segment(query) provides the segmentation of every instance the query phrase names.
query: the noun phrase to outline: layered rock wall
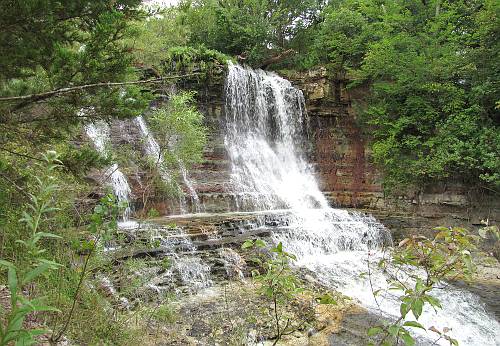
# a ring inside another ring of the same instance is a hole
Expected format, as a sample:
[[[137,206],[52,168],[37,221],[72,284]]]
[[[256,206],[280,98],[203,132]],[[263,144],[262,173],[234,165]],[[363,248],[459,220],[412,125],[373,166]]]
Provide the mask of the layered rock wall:
[[[360,104],[366,91],[362,89],[350,90],[346,88],[348,81],[343,78],[330,78],[324,68],[312,71],[292,74],[287,77],[304,92],[309,117],[314,150],[310,158],[316,165],[319,179],[322,189],[333,205],[344,207],[367,209],[392,228],[421,233],[423,228],[429,228],[434,225],[446,225],[477,226],[483,220],[495,222],[500,220],[500,200],[494,195],[459,182],[450,184],[438,183],[423,190],[414,191],[406,189],[389,196],[383,193],[381,171],[374,165],[371,156],[368,131],[361,126],[355,111],[355,105]]]
[[[359,103],[366,91],[362,89],[350,90],[346,89],[347,79],[329,77],[325,69],[318,69],[313,71],[298,73],[288,73],[284,76],[304,92],[309,121],[309,131],[311,143],[310,160],[315,166],[318,180],[322,190],[327,196],[333,206],[348,208],[364,209],[374,214],[392,228],[407,232],[419,232],[434,225],[479,225],[481,220],[489,220],[494,222],[500,219],[500,201],[492,195],[460,184],[437,184],[424,191],[402,190],[399,194],[390,196],[383,193],[381,172],[372,161],[368,136],[361,125],[355,111],[355,104]],[[197,89],[200,108],[206,116],[206,123],[210,130],[209,144],[205,152],[205,162],[194,169],[193,175],[197,183],[197,189],[208,210],[221,211],[234,208],[234,202],[228,192],[230,169],[223,143],[223,79],[219,78],[216,83],[210,85],[192,84],[186,86]]]
[[[334,207],[366,209],[395,230],[420,232],[431,225],[479,225],[481,220],[495,221],[500,219],[500,200],[493,195],[459,184],[437,184],[424,191],[402,191],[396,196],[384,195],[380,170],[375,166],[371,158],[369,139],[359,121],[353,105],[361,101],[365,90],[346,90],[347,79],[330,77],[324,68],[300,73],[288,73],[284,76],[304,92],[309,122],[310,152],[310,162],[314,163],[321,188]],[[196,90],[199,108],[205,115],[205,124],[209,130],[208,143],[204,152],[204,162],[192,168],[190,174],[201,201],[207,212],[218,212],[236,210],[236,204],[230,192],[230,166],[225,149],[223,136],[224,102],[224,70],[222,66],[207,80],[183,80],[176,88]],[[113,126],[113,144],[118,147],[128,143],[132,150],[140,153],[141,145],[136,126],[128,122],[119,122]],[[126,171],[133,188],[137,206],[141,208],[145,177],[143,172],[132,164]],[[150,205],[164,214],[176,213],[175,203],[170,202],[160,193],[156,196],[151,196]]]

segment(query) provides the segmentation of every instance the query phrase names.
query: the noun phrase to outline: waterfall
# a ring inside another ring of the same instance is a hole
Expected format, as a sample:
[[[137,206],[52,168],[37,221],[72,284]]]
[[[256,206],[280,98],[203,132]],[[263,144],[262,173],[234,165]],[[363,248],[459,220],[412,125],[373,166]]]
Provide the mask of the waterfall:
[[[192,208],[195,213],[199,213],[204,211],[204,207],[200,204],[200,200],[192,181],[190,180],[188,171],[185,166],[181,159],[180,161],[179,159],[179,167],[183,181],[185,185],[188,190],[189,196],[190,194]]]
[[[326,208],[328,204],[316,182],[311,168],[300,149],[303,144],[306,126],[306,116],[304,111],[304,99],[301,91],[293,87],[290,82],[274,74],[261,71],[255,71],[236,65],[230,65],[225,88],[226,100],[225,105],[226,125],[225,144],[231,160],[232,170],[232,185],[239,203],[244,209],[263,210],[283,208],[291,208],[298,209],[316,207]]]
[[[146,154],[154,161],[162,179],[167,184],[171,184],[172,178],[165,165],[165,162],[159,145],[150,131],[143,117],[138,115],[134,120],[141,131],[143,137]],[[188,171],[183,162],[179,158],[178,164],[182,179],[191,198],[191,202],[193,211],[198,212],[202,211],[199,201],[199,198],[194,187],[193,183],[189,178]],[[179,199],[179,205],[182,213],[186,213],[186,202],[183,194]]]
[[[130,202],[131,189],[125,176],[119,169],[116,163],[110,166],[104,173],[104,181],[110,185],[114,194],[119,202],[126,205],[125,209],[122,215],[123,220],[125,221],[129,219],[131,213]],[[99,121],[85,125],[85,129],[87,136],[91,139],[99,153],[103,155],[107,155],[107,146],[109,145],[110,137],[110,130],[108,125],[103,121]]]
[[[399,301],[397,296],[380,296],[380,311],[373,297],[369,282],[361,277],[361,273],[368,271],[367,259],[380,257],[381,245],[391,243],[390,233],[371,216],[356,212],[330,208],[316,181],[312,167],[307,161],[304,145],[307,141],[307,120],[302,93],[288,81],[273,73],[251,69],[230,63],[225,88],[225,144],[231,164],[231,181],[232,191],[240,207],[245,210],[269,211],[281,208],[289,209],[287,227],[274,232],[271,236],[275,242],[283,242],[285,249],[297,256],[296,265],[311,269],[324,284],[358,300],[365,307],[390,319],[399,315]],[[442,301],[443,309],[437,313],[427,308],[419,319],[425,326],[452,327],[450,335],[465,345],[497,345],[495,333],[500,327],[496,319],[487,313],[484,306],[475,295],[463,290],[449,286],[445,289],[436,289],[433,293]],[[374,272],[371,277],[377,288],[387,286],[384,273]],[[428,340],[434,336],[421,331],[415,331]]]

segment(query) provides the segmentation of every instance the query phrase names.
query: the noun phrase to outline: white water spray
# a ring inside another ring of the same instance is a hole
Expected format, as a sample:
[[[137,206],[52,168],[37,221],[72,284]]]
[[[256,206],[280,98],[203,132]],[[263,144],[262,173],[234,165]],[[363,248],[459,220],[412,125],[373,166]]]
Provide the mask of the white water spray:
[[[130,201],[131,189],[125,176],[119,169],[116,163],[110,166],[105,172],[103,181],[110,185],[119,203],[127,205],[122,215],[123,220],[128,220],[131,214]],[[107,151],[109,143],[110,134],[109,127],[104,121],[95,121],[97,122],[85,125],[85,131],[94,144],[97,150],[103,155],[107,155]]]
[[[315,179],[311,166],[307,163],[302,147],[307,141],[305,136],[307,124],[302,93],[288,82],[275,74],[243,67],[229,63],[229,70],[226,82],[225,125],[225,143],[232,166],[231,183],[239,206],[246,210],[271,210],[281,208],[289,208],[288,227],[272,234],[274,241],[283,243],[286,249],[297,256],[297,265],[312,269],[324,284],[359,300],[362,305],[387,317],[396,317],[400,311],[397,297],[384,296],[378,312],[369,283],[359,275],[367,270],[367,257],[370,252],[375,256],[383,244],[391,242],[389,232],[372,217],[359,213],[330,208]],[[498,345],[496,338],[500,328],[495,318],[488,314],[478,297],[466,291],[452,287],[435,291],[444,308],[437,313],[426,310],[419,320],[427,326],[452,327],[451,335],[465,345]],[[373,272],[372,279],[379,286],[384,287],[386,281],[383,273]],[[434,337],[424,333],[423,338]]]
[[[193,183],[189,177],[189,173],[184,164],[180,159],[179,161],[179,167],[183,181],[187,189],[191,199],[191,203],[193,211],[193,212],[198,213],[205,211],[203,206],[200,202],[200,200]]]

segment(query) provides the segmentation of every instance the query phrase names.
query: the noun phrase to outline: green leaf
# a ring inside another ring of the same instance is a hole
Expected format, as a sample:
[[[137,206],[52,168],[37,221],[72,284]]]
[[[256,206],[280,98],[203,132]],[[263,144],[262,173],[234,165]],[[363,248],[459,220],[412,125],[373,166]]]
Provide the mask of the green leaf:
[[[418,292],[422,292],[424,290],[425,286],[422,280],[423,279],[417,278],[417,281],[415,287],[415,291]]]
[[[326,304],[337,305],[337,302],[330,294],[326,293],[319,297],[319,303],[322,304]]]
[[[425,329],[421,324],[416,321],[408,321],[404,323],[403,326],[413,327],[422,329],[426,330]]]
[[[62,237],[58,235],[52,233],[44,232],[38,232],[35,234],[41,238],[45,238],[62,239]]]
[[[416,318],[417,319],[419,318],[422,313],[423,305],[423,300],[418,298],[414,300],[411,305],[411,310]]]
[[[24,285],[30,282],[37,277],[46,271],[51,267],[48,263],[42,263],[32,270],[26,274],[22,280],[22,285]]]
[[[397,282],[391,282],[391,284],[389,288],[389,290],[400,290],[404,291],[405,289],[403,285],[401,283]]]
[[[242,244],[241,248],[243,249],[247,249],[253,247],[254,244],[252,240],[247,240]]]
[[[382,328],[378,327],[373,327],[369,329],[367,333],[369,337],[376,335],[382,332]]]
[[[388,329],[388,333],[392,336],[397,336],[401,327],[397,325],[390,325]]]
[[[17,294],[18,283],[17,274],[16,270],[14,266],[10,266],[9,268],[8,266],[8,283],[11,294],[11,299],[15,299],[15,297]]]
[[[415,345],[415,341],[412,336],[408,333],[403,333],[401,336],[402,340],[404,341],[405,345],[409,346],[413,346]]]
[[[263,248],[267,245],[266,244],[263,240],[259,239],[258,238],[255,242],[255,246],[259,248]]]
[[[442,307],[439,300],[433,296],[427,295],[423,298],[428,302],[429,302],[434,309],[438,309],[436,308],[442,309]]]
[[[410,305],[407,303],[401,303],[400,308],[400,313],[403,318],[407,315],[410,309]]]
[[[30,329],[29,332],[31,336],[37,336],[42,335],[49,332],[49,330],[45,329]]]
[[[283,246],[282,242],[279,242],[279,243],[273,251],[278,253],[282,253],[283,251]]]
[[[3,266],[7,268],[14,267],[14,264],[8,261],[4,260],[0,260],[0,266]]]

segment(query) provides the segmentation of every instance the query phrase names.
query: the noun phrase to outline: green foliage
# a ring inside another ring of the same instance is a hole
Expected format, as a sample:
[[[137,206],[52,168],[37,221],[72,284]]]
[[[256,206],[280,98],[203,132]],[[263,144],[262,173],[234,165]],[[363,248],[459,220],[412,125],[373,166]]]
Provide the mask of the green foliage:
[[[64,234],[65,240],[72,244],[72,250],[82,256],[82,262],[75,267],[62,267],[43,282],[44,289],[61,313],[47,316],[47,324],[52,325],[53,333],[50,338],[53,343],[59,341],[63,335],[69,335],[75,340],[88,343],[88,338],[98,338],[105,340],[119,339],[129,332],[125,331],[120,332],[115,325],[120,316],[111,316],[112,312],[104,298],[99,296],[98,292],[88,286],[88,272],[102,266],[108,261],[101,257],[102,246],[117,229],[117,220],[121,212],[121,208],[113,195],[109,194],[101,198],[98,204],[94,207],[93,212],[86,216],[82,234],[77,235],[70,231]],[[72,263],[75,253],[66,251],[59,248],[54,251],[60,263]],[[88,334],[83,336],[80,330],[82,322],[86,324],[92,320],[100,321],[100,326],[96,325],[94,330],[89,326],[84,329]],[[86,305],[93,301],[100,306]]]
[[[260,293],[272,301],[272,305],[270,308],[270,312],[273,317],[276,335],[274,344],[276,344],[284,335],[294,331],[293,324],[289,316],[284,313],[284,306],[289,305],[296,296],[304,290],[302,287],[301,282],[292,271],[289,263],[297,258],[294,255],[285,251],[281,242],[270,249],[271,256],[265,256],[259,251],[253,261],[258,264],[259,269],[255,269],[251,272],[253,277],[260,285]],[[242,245],[242,249],[263,249],[267,246],[265,242],[259,239],[254,240],[247,240]],[[324,304],[331,304],[333,299],[324,298]]]
[[[34,193],[30,195],[30,201],[27,205],[20,222],[24,224],[30,236],[27,240],[17,239],[17,243],[21,244],[26,255],[23,259],[27,264],[17,264],[4,260],[0,260],[0,266],[8,269],[7,280],[10,296],[10,311],[6,312],[0,310],[5,316],[5,323],[3,327],[0,320],[0,345],[5,346],[13,342],[17,345],[31,345],[36,343],[34,338],[46,331],[38,329],[30,330],[24,329],[23,324],[26,317],[33,312],[52,311],[58,311],[55,308],[45,305],[42,298],[26,298],[23,292],[23,288],[32,283],[38,277],[50,269],[56,269],[59,265],[53,261],[44,257],[46,250],[40,246],[40,242],[45,239],[61,239],[58,235],[43,231],[44,223],[48,217],[58,209],[53,206],[53,195],[58,189],[53,173],[60,165],[57,154],[49,151],[43,157],[43,161],[37,165],[41,171],[39,176],[35,176],[36,184]]]
[[[27,259],[31,262],[35,260],[50,264],[50,260],[42,259],[42,255],[47,251],[39,247],[40,240],[47,238],[59,239],[59,236],[49,232],[41,231],[40,230],[46,217],[50,216],[50,214],[55,212],[59,209],[53,206],[53,195],[57,192],[58,186],[56,183],[56,179],[53,175],[54,171],[60,167],[61,161],[58,160],[56,152],[48,151],[43,157],[43,162],[36,165],[42,170],[40,176],[34,176],[36,183],[36,189],[34,194],[30,194],[30,201],[27,205],[27,211],[24,211],[20,222],[24,224],[31,236],[28,240],[17,240],[25,249],[27,253]]]
[[[206,142],[206,130],[203,124],[203,115],[196,108],[194,104],[194,92],[180,92],[180,93],[172,95],[166,106],[155,111],[149,116],[148,120],[159,144],[167,164],[177,166],[180,159],[187,166],[201,162],[202,158],[203,149]]]
[[[500,52],[499,35],[500,5],[495,1],[450,2],[437,0],[428,2],[410,1],[354,1],[332,1],[322,13],[324,20],[319,24],[311,53],[318,63],[325,64],[333,74],[346,73],[353,80],[352,87],[363,85],[371,87],[370,95],[360,104],[363,119],[373,134],[373,158],[385,171],[385,185],[389,189],[406,185],[423,186],[437,180],[458,180],[471,184],[478,184],[490,189],[500,186],[499,172],[500,132],[498,128],[498,111],[495,107],[499,97],[500,65],[495,57]]]
[[[327,293],[325,293],[318,297],[317,300],[319,304],[333,305],[337,305],[337,300],[329,294]]]
[[[193,70],[200,70],[206,73],[210,73],[214,67],[224,65],[230,58],[216,50],[208,49],[203,45],[196,48],[188,46],[176,46],[169,49],[166,53],[162,62],[165,71],[170,72],[174,71],[181,72],[193,72]]]
[[[89,342],[89,335],[93,338],[90,343],[106,341],[113,343],[126,343],[128,338],[132,338],[128,330],[119,326],[119,317],[110,310],[105,299],[101,297],[84,282],[88,277],[88,271],[102,265],[103,259],[97,255],[101,247],[101,240],[105,240],[116,228],[116,220],[120,210],[113,196],[104,196],[90,215],[82,215],[85,226],[83,235],[68,227],[64,207],[64,198],[71,200],[72,194],[68,194],[62,179],[64,170],[56,152],[48,151],[40,161],[34,161],[32,169],[26,169],[28,191],[22,214],[18,223],[0,225],[8,234],[2,244],[2,258],[0,268],[7,269],[6,282],[10,295],[10,309],[2,310],[0,314],[0,345],[27,345],[36,343],[35,338],[41,334],[48,334],[48,330],[30,329],[24,323],[27,317],[36,316],[37,325],[50,325],[53,332],[50,340],[57,341],[64,335],[68,335],[75,341]],[[85,254],[84,264],[76,264],[75,259]],[[97,326],[102,326],[103,330],[98,330]],[[94,324],[97,330],[91,330]]]
[[[173,323],[175,322],[177,318],[176,313],[172,306],[167,303],[164,303],[158,307],[154,313],[154,317],[157,321],[167,323]]]
[[[0,59],[0,97],[27,96],[23,99],[0,99],[0,125],[4,131],[0,137],[0,148],[5,152],[22,152],[25,145],[32,153],[43,152],[50,146],[72,137],[76,126],[88,118],[129,117],[141,113],[148,104],[150,95],[134,85],[119,88],[97,87],[77,90],[66,93],[57,91],[61,89],[97,83],[132,81],[138,77],[132,67],[133,57],[123,39],[134,34],[130,27],[130,22],[143,16],[138,9],[141,0],[99,1],[81,0],[61,1],[2,1],[0,5],[0,48],[2,52]],[[87,114],[78,113],[82,108],[93,109]],[[40,94],[32,97],[27,95]]]
[[[134,22],[133,26],[138,34],[130,38],[130,45],[133,49],[135,59],[142,64],[157,68],[161,66],[167,52],[172,48],[187,45],[189,37],[189,30],[187,26],[181,25],[177,19],[178,14],[178,10],[172,7],[161,11],[161,13],[150,16],[147,20],[141,20]]]
[[[52,267],[47,263],[39,264],[24,275],[19,275],[18,270],[15,265],[8,261],[0,260],[0,266],[7,268],[8,272],[8,287],[10,295],[10,301],[11,309],[6,313],[0,305],[0,313],[6,314],[4,327],[0,323],[0,345],[7,346],[13,342],[17,345],[32,345],[36,343],[35,337],[46,332],[44,329],[33,329],[27,330],[23,328],[23,322],[28,315],[35,312],[52,311],[58,310],[44,304],[41,298],[27,299],[22,292],[22,287],[30,283],[40,275]]]
[[[182,1],[178,7],[179,14],[177,18],[179,24],[188,28],[189,36],[188,45],[195,47],[203,45],[210,48],[232,56],[238,55],[251,64],[257,65],[268,57],[291,47],[293,39],[297,36],[314,21],[323,2],[314,0],[302,1],[247,0],[243,1],[231,0],[218,1],[210,0],[189,1]]]
[[[152,208],[148,210],[147,215],[148,218],[155,218],[160,216],[161,215],[157,209],[153,208]]]
[[[425,305],[429,305],[436,310],[442,308],[440,301],[431,295],[432,290],[440,283],[446,280],[460,278],[470,280],[475,269],[471,257],[471,251],[475,249],[474,239],[466,230],[459,228],[436,228],[437,233],[432,240],[422,236],[415,236],[402,240],[392,254],[390,260],[382,259],[379,263],[379,267],[390,276],[388,290],[401,292],[400,316],[395,322],[382,326],[376,326],[369,329],[367,334],[371,337],[381,336],[380,345],[395,345],[400,338],[405,344],[411,346],[416,344],[410,333],[411,328],[417,328],[431,331],[437,334],[439,339],[445,339],[452,345],[458,345],[457,341],[448,335],[449,329],[444,327],[441,331],[432,326],[427,328],[418,322]],[[407,270],[407,268],[423,269],[426,274],[422,276],[417,270]],[[407,320],[410,311],[416,320]],[[373,293],[376,300],[381,291],[376,291]],[[405,278],[400,274],[405,272]]]

